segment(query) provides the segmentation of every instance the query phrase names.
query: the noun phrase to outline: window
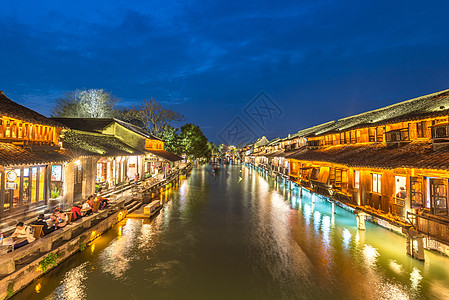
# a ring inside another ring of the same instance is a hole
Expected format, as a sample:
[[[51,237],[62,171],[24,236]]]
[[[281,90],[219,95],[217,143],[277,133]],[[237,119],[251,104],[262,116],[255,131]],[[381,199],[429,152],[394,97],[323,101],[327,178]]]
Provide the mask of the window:
[[[360,186],[360,172],[359,170],[355,170],[354,173],[354,188],[357,188],[357,190]]]
[[[422,138],[425,137],[425,121],[420,122],[416,123],[417,136],[418,138]]]
[[[448,129],[447,125],[443,125],[441,126],[437,126],[432,128],[432,138],[447,138],[448,136]]]
[[[411,177],[410,180],[410,187],[411,207],[412,209],[416,209],[425,207],[423,199],[423,195],[422,178],[415,177]]]
[[[383,141],[383,137],[384,129],[380,127],[379,126],[376,130],[376,141],[381,142]]]
[[[406,185],[406,177],[402,176],[395,176],[395,197],[401,199],[405,199],[407,194]]]
[[[382,175],[380,174],[372,174],[372,192],[379,193],[381,193],[381,181]]]

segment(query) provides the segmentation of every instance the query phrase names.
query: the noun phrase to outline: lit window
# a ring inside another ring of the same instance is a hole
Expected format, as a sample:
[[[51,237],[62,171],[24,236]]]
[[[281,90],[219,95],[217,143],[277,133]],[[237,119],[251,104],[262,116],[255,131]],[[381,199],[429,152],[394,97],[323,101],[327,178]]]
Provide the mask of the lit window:
[[[357,190],[360,186],[360,172],[359,170],[355,170],[354,173],[354,188],[357,188]]]
[[[376,193],[381,193],[381,181],[382,175],[380,174],[372,174],[372,191]]]

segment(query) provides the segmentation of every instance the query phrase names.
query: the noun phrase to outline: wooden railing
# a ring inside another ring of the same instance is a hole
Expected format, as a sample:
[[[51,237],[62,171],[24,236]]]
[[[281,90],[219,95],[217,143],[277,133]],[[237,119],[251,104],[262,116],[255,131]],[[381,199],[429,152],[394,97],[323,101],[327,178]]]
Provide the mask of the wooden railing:
[[[426,235],[435,240],[448,244],[449,242],[449,222],[447,222],[422,215],[409,212],[407,212],[407,218],[414,228],[419,232]]]

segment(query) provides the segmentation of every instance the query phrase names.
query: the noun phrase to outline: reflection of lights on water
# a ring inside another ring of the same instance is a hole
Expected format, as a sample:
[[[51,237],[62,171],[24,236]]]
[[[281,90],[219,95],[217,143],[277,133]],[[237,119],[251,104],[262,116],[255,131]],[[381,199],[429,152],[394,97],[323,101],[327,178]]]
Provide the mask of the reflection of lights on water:
[[[37,283],[35,287],[35,289],[36,293],[40,293],[41,289],[41,283]]]
[[[363,249],[363,253],[366,262],[369,267],[373,267],[379,255],[377,249],[372,246],[368,244],[367,243]]]
[[[419,270],[414,267],[413,270],[410,275],[411,287],[414,290],[418,290],[418,289],[420,285],[421,281],[423,278]]]
[[[318,231],[320,226],[321,220],[320,216],[321,216],[320,212],[319,211],[315,211],[314,214],[314,227],[316,231]]]
[[[345,248],[349,248],[349,242],[350,244],[351,236],[352,236],[350,232],[347,228],[344,228],[342,233],[343,241],[343,246],[344,244]],[[356,238],[358,238],[358,233],[357,236]]]
[[[87,279],[87,267],[90,262],[86,262],[76,267],[71,269],[65,274],[60,286],[56,288],[54,292],[53,297],[48,297],[54,299],[59,299],[74,300],[87,299],[86,291],[86,287],[82,282]]]
[[[119,237],[122,236],[122,230],[123,226],[119,226],[118,231],[118,233],[117,233]]]
[[[394,260],[390,259],[389,261],[389,265],[390,267],[395,273],[400,274],[403,272],[403,266],[399,264]]]
[[[331,220],[330,216],[324,216],[322,220],[322,230],[324,239],[327,245],[328,243],[328,246],[330,242],[330,238],[329,236],[331,224]]]
[[[95,248],[95,244],[93,244],[95,243],[91,244],[91,254],[94,254]]]
[[[311,207],[309,204],[305,204],[304,207],[304,216],[306,224],[308,225],[310,224],[310,220],[312,212]]]
[[[403,300],[410,299],[409,295],[408,295],[407,291],[404,291],[400,286],[393,284],[389,283],[385,283],[380,285],[380,297],[378,298],[385,299],[394,299]]]
[[[358,231],[357,230],[356,235],[355,241],[356,245],[359,245],[360,241],[360,236]]]

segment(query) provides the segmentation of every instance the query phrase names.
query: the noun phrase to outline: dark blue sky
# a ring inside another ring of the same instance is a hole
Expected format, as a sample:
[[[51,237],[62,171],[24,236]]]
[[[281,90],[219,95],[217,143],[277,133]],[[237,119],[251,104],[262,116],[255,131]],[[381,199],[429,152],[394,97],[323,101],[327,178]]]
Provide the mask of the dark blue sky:
[[[48,116],[55,100],[65,92],[80,88],[103,88],[122,99],[120,105],[136,104],[146,98],[154,97],[185,115],[188,121],[199,125],[211,140],[218,142],[220,134],[237,116],[257,135],[266,134],[269,138],[282,137],[303,128],[437,91],[449,88],[449,48],[448,1],[197,1],[132,1],[128,0],[66,1],[18,1],[2,0],[0,4],[0,89],[14,100]],[[265,91],[282,111],[261,128],[244,113],[244,109],[260,91]]]

